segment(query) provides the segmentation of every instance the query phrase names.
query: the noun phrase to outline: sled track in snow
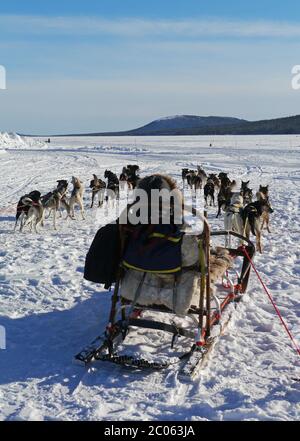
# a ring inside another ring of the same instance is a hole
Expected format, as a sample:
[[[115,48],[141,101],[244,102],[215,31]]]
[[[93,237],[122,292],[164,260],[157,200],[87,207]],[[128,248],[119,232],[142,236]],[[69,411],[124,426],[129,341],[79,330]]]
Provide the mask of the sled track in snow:
[[[12,196],[13,196],[16,194],[17,194],[30,185],[31,183],[32,182],[39,177],[39,174],[30,178],[11,192],[7,194],[4,196],[0,197],[0,203],[5,200],[11,200]],[[9,206],[11,203],[13,202],[9,202]],[[7,207],[3,207],[1,208],[5,208]]]

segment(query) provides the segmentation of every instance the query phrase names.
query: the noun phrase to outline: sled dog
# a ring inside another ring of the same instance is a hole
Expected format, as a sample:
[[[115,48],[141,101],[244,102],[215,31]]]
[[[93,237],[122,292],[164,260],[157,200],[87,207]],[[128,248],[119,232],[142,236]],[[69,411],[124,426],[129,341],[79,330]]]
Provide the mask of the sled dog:
[[[19,220],[22,221],[22,218],[26,217],[28,213],[30,206],[35,203],[37,204],[40,200],[41,194],[39,191],[35,190],[27,194],[23,195],[19,200],[17,205],[15,223],[14,228],[14,232],[16,228]]]
[[[85,219],[84,212],[83,198],[84,188],[83,184],[79,179],[79,178],[72,176],[72,180],[73,188],[69,202],[70,210],[70,214],[69,216],[73,219],[75,219],[74,207],[76,204],[79,205],[81,213],[82,219]]]
[[[103,204],[105,192],[106,185],[105,182],[100,179],[94,174],[93,173],[93,178],[90,182],[90,187],[92,190],[92,195],[91,208],[93,207],[95,196],[98,195],[98,205],[99,207]]]

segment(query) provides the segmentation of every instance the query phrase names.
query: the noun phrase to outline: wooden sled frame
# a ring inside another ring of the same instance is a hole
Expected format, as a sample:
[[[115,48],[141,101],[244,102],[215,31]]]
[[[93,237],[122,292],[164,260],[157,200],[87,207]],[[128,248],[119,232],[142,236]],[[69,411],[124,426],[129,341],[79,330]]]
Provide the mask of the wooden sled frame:
[[[203,339],[204,341],[211,335],[211,327],[220,319],[220,315],[223,311],[228,303],[232,301],[239,301],[242,294],[246,292],[250,274],[251,266],[242,249],[243,248],[227,248],[232,256],[243,258],[242,268],[236,284],[232,285],[232,289],[220,305],[218,314],[211,314],[212,309],[211,304],[213,300],[210,289],[211,285],[209,273],[210,247],[210,237],[215,236],[230,236],[235,237],[247,242],[246,249],[251,258],[254,256],[255,248],[251,241],[239,234],[231,231],[219,231],[211,232],[207,229],[203,235],[205,239],[201,241],[205,248],[206,264],[205,288],[200,290],[199,307],[191,307],[186,315],[188,316],[192,314],[198,316],[198,339],[196,339],[196,345],[202,345]],[[162,322],[156,322],[152,320],[145,320],[136,317],[136,314],[130,315],[126,318],[125,307],[129,306],[133,307],[131,312],[153,311],[172,314],[176,314],[173,310],[164,306],[153,305],[147,306],[137,303],[134,306],[132,301],[125,299],[120,295],[117,288],[112,299],[113,305],[110,318],[110,325],[116,324],[116,314],[117,310],[116,305],[119,301],[121,302],[122,318],[121,320],[125,322],[127,326],[132,326],[162,330],[184,336],[194,336],[194,333],[189,333],[184,330],[173,325],[168,325]],[[208,318],[204,327],[204,316]]]
[[[146,306],[126,300],[119,295],[120,280],[117,281],[112,297],[112,302],[108,326],[103,334],[98,337],[88,346],[75,356],[75,361],[85,365],[94,359],[102,360],[133,367],[161,369],[169,366],[167,363],[152,362],[142,359],[138,359],[124,355],[118,355],[118,346],[125,338],[131,327],[135,327],[160,330],[167,332],[173,335],[171,346],[173,346],[175,340],[179,335],[191,339],[191,346],[188,352],[181,357],[184,361],[183,366],[180,370],[181,377],[193,377],[198,367],[202,362],[206,354],[211,348],[216,338],[211,336],[213,327],[218,324],[224,311],[229,303],[239,301],[247,288],[251,267],[242,246],[237,248],[227,248],[233,257],[239,257],[243,259],[240,273],[236,284],[230,282],[230,291],[216,308],[211,308],[212,301],[217,300],[211,294],[210,267],[210,237],[219,236],[235,237],[248,244],[245,247],[252,260],[255,250],[253,243],[245,237],[232,231],[217,231],[211,232],[207,222],[204,222],[204,229],[200,237],[205,257],[205,272],[201,285],[198,307],[191,307],[186,316],[194,315],[197,319],[196,329],[190,330],[160,321],[142,318],[142,312],[147,311],[154,311],[171,314],[176,314],[173,310],[163,306]]]
[[[198,307],[191,307],[185,316],[189,317],[194,316],[197,322],[196,329],[190,330],[181,328],[174,324],[168,324],[150,319],[141,318],[143,311],[156,311],[176,315],[174,311],[164,306],[146,306],[138,304],[137,301],[128,301],[119,295],[120,277],[117,281],[113,293],[109,321],[105,331],[94,339],[91,343],[86,346],[75,356],[74,361],[82,365],[86,365],[95,360],[107,361],[123,365],[144,368],[162,369],[168,367],[171,363],[162,363],[118,354],[118,346],[125,338],[131,327],[136,327],[161,330],[173,334],[172,347],[177,336],[187,336],[192,342],[189,352],[183,354],[178,360],[185,360],[179,371],[182,378],[192,378],[204,360],[207,353],[213,346],[218,336],[212,336],[212,329],[218,324],[227,305],[240,300],[247,287],[251,269],[251,265],[246,255],[246,251],[251,260],[255,252],[255,247],[251,241],[239,234],[232,231],[219,231],[211,232],[207,219],[207,213],[202,214],[199,210],[185,205],[184,210],[199,218],[203,221],[203,231],[201,235],[197,235],[201,240],[199,272],[201,278]],[[247,245],[234,248],[227,248],[233,257],[242,257],[243,261],[237,283],[229,282],[230,291],[220,303],[211,291],[210,270],[210,241],[212,236],[227,236],[227,241],[231,236],[240,239],[241,243],[247,242]],[[216,303],[217,308],[211,308],[212,298]],[[221,330],[224,325],[221,319]],[[128,306],[129,311],[125,312]]]

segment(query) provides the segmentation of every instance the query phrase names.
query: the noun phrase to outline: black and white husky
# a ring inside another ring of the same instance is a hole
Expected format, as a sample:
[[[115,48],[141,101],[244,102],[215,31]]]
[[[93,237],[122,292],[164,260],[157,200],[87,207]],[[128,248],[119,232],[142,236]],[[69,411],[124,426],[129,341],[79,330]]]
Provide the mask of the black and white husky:
[[[68,183],[68,181],[64,180],[57,180],[57,187],[53,191],[49,192],[41,198],[43,206],[44,206],[45,210],[49,210],[48,216],[45,218],[49,218],[53,211],[53,226],[56,231],[56,216],[58,211],[62,218],[61,207],[65,208],[67,212],[67,218],[70,214],[70,207],[68,203],[66,198]]]
[[[139,166],[135,164],[133,165],[129,164],[125,167],[123,167],[122,173],[120,177],[122,176],[122,180],[124,180],[124,175],[126,178],[127,184],[129,189],[135,189],[140,178],[138,174],[137,174],[139,170]]]
[[[56,216],[58,211],[60,207],[62,197],[62,193],[61,193],[56,189],[52,191],[47,193],[46,195],[42,196],[41,201],[44,208],[49,210],[49,213],[47,217],[48,218],[53,211],[53,226],[55,231],[56,229]]]
[[[243,197],[237,193],[232,196],[230,205],[227,209],[224,218],[224,227],[227,232],[231,230],[249,238],[251,232],[256,238],[256,247],[259,252],[262,253],[261,233],[262,229],[262,221],[267,213],[268,217],[273,211],[268,200],[263,199],[250,203],[243,207]]]
[[[25,226],[30,226],[30,230],[31,232],[33,227],[36,234],[37,232],[37,224],[43,223],[44,209],[40,198],[41,194],[39,191],[34,191],[30,193],[21,197],[19,201],[17,206],[16,219],[14,230],[15,230],[19,219],[20,219],[20,232],[22,232]]]
[[[67,200],[67,195],[68,181],[66,180],[57,180],[57,189],[60,194],[61,194],[60,207],[59,214],[60,212],[60,217],[62,217],[62,214],[61,209],[64,208],[67,212],[67,218],[70,213],[70,208],[69,204]]]
[[[221,184],[217,199],[218,199],[218,208],[217,217],[216,215],[217,219],[221,213],[221,210],[226,211],[226,209],[230,204],[231,198],[233,194],[233,189],[234,189],[236,185],[236,181],[234,180],[231,181],[227,176],[227,174],[222,172],[223,173],[219,173],[219,176],[221,176]]]
[[[243,197],[244,201],[244,205],[246,205],[252,202],[253,198],[253,190],[248,187],[248,185],[250,181],[241,181],[241,194]]]
[[[25,225],[25,223],[28,217],[30,208],[33,206],[39,206],[40,202],[41,193],[39,191],[35,190],[31,192],[22,196],[19,200],[17,205],[15,223],[14,228],[14,232],[15,230],[19,220],[20,222],[20,231],[22,231]]]

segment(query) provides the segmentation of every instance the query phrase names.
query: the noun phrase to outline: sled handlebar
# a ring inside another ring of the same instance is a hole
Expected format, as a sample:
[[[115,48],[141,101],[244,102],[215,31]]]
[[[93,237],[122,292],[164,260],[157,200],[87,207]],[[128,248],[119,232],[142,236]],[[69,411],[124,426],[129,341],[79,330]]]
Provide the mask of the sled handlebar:
[[[254,250],[255,248],[255,247],[252,241],[251,241],[247,238],[244,236],[240,234],[230,230],[229,231],[223,230],[219,230],[221,231],[212,231],[210,232],[211,236],[221,236],[230,235],[238,238],[246,242],[247,242],[248,246]]]

